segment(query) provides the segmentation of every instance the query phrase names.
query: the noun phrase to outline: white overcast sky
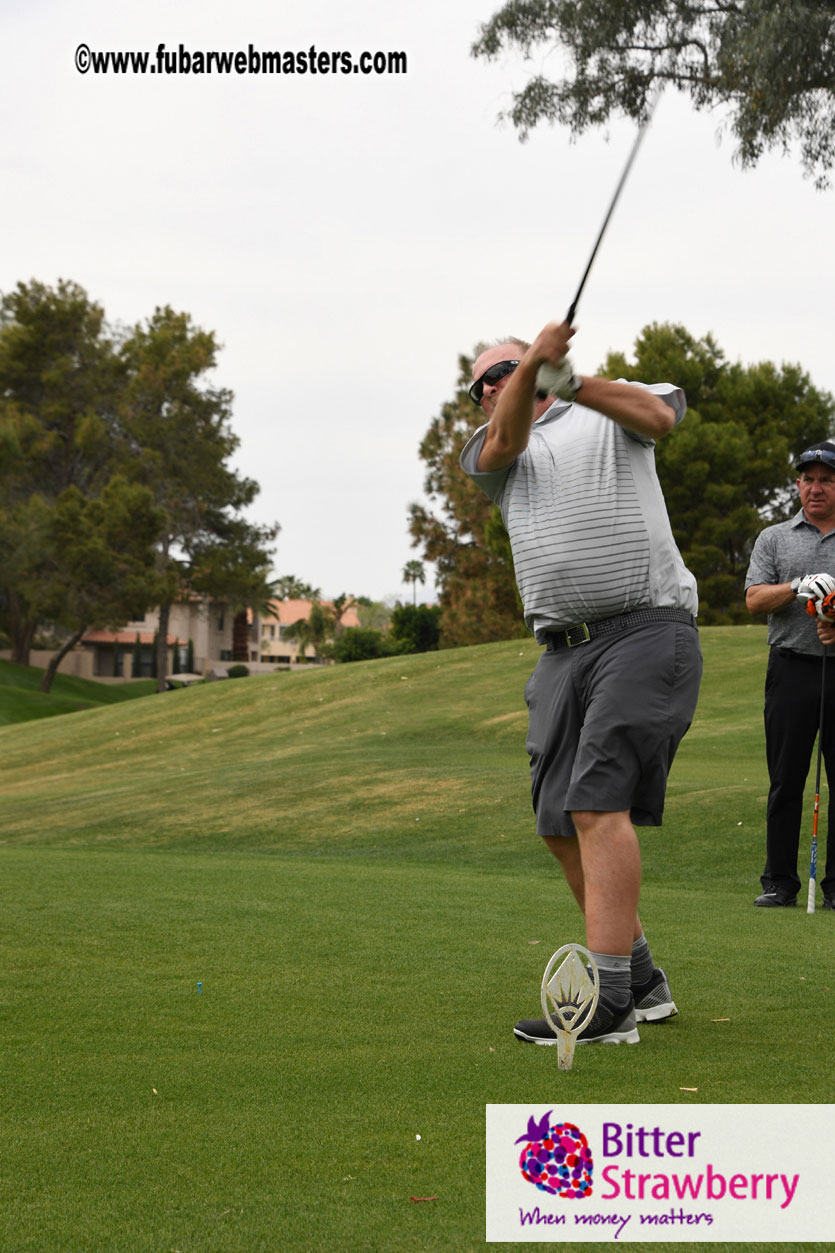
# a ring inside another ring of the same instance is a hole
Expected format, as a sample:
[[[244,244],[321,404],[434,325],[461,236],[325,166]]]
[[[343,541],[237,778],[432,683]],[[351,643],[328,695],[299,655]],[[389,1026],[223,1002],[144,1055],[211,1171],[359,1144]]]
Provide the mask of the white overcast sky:
[[[571,143],[566,132],[544,127],[524,145],[495,119],[529,71],[519,57],[489,65],[468,55],[481,23],[499,6],[497,0],[305,0],[304,4],[262,0],[4,0],[0,8],[0,230],[0,291],[33,278],[52,285],[61,277],[79,282],[115,322],[133,324],[167,303],[215,332],[222,346],[215,381],[235,392],[233,427],[241,442],[235,465],[261,485],[253,520],[281,523],[275,570],[318,585],[327,597],[346,591],[375,598],[412,597],[400,578],[404,563],[419,556],[407,533],[407,505],[424,495],[418,443],[454,387],[458,356],[484,337],[534,334],[545,321],[565,315],[635,134],[626,122]],[[678,321],[697,337],[711,331],[731,360],[799,362],[819,387],[835,392],[833,191],[816,192],[793,157],[768,156],[754,172],[733,165],[731,138],[718,139],[722,115],[695,114],[686,98],[669,91],[661,101],[580,302],[574,356],[579,372],[594,372],[611,348],[630,352],[641,327],[652,321]],[[160,76],[79,74],[73,57],[82,41],[94,50],[246,50],[403,50],[409,59],[406,76]]]

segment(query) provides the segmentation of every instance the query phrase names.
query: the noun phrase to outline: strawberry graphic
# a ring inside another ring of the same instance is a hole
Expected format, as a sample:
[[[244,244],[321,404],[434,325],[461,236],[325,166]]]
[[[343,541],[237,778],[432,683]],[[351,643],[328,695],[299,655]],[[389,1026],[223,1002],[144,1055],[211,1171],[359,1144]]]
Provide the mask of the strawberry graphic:
[[[523,1177],[542,1191],[567,1198],[577,1199],[592,1196],[593,1159],[586,1137],[574,1124],[561,1122],[551,1125],[551,1110],[546,1115],[538,1121],[530,1115],[526,1132],[515,1143],[524,1143],[519,1162]]]

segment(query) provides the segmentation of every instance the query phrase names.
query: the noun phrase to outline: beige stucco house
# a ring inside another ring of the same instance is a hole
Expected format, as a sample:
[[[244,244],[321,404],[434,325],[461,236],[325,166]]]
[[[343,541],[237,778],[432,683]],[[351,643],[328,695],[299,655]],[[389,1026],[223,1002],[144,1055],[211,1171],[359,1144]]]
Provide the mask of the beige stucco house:
[[[193,673],[222,675],[233,662],[233,616],[226,603],[205,598],[194,597],[171,605],[168,628],[168,674],[174,672],[174,650],[179,652],[178,671],[185,671],[190,640],[193,648]],[[152,650],[159,623],[159,610],[153,607],[141,618],[127,623],[117,631],[91,629],[63,660],[59,668],[61,673],[106,681],[117,681],[134,677],[134,650],[139,636],[141,678],[152,674]],[[303,655],[297,641],[286,638],[287,629],[300,619],[307,619],[313,605],[309,600],[271,601],[268,614],[248,613],[249,655],[247,663],[251,672],[269,672],[279,668],[290,668],[317,662],[314,645],[306,645]],[[30,657],[31,665],[45,667],[53,654],[47,651],[34,650]],[[342,617],[342,626],[359,626],[359,620],[354,610],[347,610]]]

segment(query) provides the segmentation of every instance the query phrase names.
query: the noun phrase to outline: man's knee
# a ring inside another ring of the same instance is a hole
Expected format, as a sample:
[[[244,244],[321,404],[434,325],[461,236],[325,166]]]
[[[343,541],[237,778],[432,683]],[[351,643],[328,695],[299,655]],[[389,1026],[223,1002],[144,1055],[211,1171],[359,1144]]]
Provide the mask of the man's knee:
[[[629,811],[572,811],[571,816],[577,830],[579,839],[591,835],[612,833],[632,828]]]
[[[549,850],[561,863],[574,860],[577,856],[578,846],[577,836],[543,836],[543,840]]]

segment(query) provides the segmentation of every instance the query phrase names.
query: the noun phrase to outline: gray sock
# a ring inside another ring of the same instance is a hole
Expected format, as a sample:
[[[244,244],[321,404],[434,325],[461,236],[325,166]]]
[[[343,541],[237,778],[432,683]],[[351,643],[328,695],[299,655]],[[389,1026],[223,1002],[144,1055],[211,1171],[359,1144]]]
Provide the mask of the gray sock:
[[[618,1010],[625,1008],[631,996],[631,955],[615,955],[592,952],[592,956],[597,966],[600,982],[600,997],[612,1008]]]
[[[648,943],[643,934],[633,943],[631,961],[631,986],[639,986],[648,982],[652,975],[655,967]]]

